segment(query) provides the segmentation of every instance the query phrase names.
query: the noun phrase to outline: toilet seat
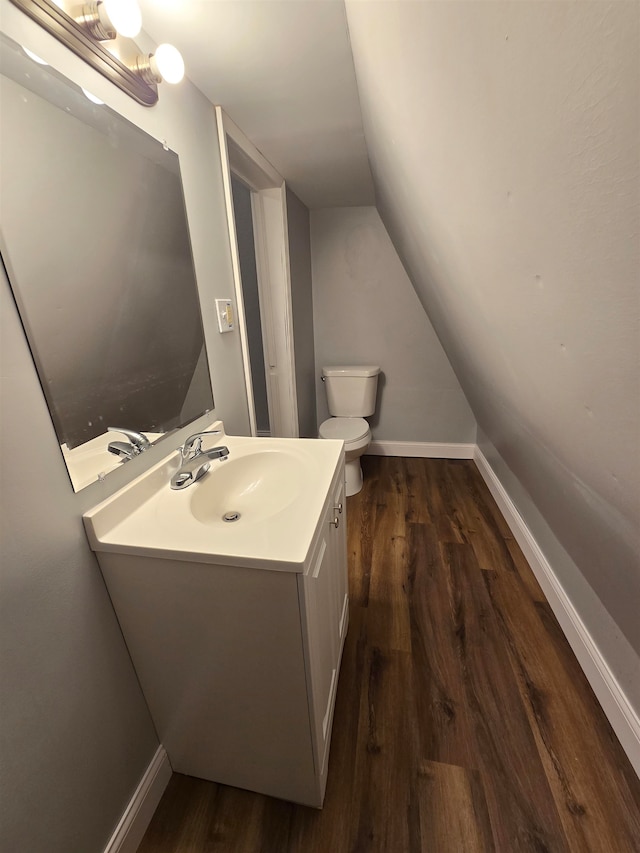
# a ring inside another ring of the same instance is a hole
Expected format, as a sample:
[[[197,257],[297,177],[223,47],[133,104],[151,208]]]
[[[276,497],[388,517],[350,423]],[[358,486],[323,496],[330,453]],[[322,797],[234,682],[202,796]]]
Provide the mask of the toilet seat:
[[[339,439],[347,443],[357,442],[365,438],[369,433],[369,423],[363,418],[357,418],[333,417],[326,420],[320,425],[319,432],[320,437],[324,439]]]

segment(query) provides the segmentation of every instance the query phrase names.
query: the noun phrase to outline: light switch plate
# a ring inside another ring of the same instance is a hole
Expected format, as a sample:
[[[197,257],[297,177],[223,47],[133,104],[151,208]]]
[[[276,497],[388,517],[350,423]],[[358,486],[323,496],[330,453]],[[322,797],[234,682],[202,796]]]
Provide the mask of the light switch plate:
[[[234,329],[234,319],[232,301],[231,299],[215,299],[218,324],[218,328],[221,333],[229,332]]]

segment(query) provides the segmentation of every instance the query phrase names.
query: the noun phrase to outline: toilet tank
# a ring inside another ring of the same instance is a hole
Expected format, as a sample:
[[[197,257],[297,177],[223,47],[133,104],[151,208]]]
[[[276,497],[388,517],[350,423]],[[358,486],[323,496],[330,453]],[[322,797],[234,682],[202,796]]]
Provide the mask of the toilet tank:
[[[379,366],[365,365],[361,366],[335,366],[322,368],[322,375],[327,394],[329,411],[332,416],[343,417],[366,417],[373,414],[375,410],[378,377],[380,370]]]

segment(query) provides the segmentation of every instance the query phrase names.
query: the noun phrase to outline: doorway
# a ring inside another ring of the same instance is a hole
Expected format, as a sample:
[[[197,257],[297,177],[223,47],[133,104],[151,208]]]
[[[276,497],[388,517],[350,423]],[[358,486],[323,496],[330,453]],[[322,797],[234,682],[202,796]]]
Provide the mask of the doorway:
[[[263,337],[254,230],[253,225],[251,189],[232,171],[231,178],[234,216],[244,308],[244,312],[257,435],[262,437],[271,435],[267,386],[267,377]]]
[[[285,437],[299,437],[294,347],[286,195],[284,180],[220,108],[216,106],[216,111],[235,287],[238,323],[243,357],[247,400],[252,434]],[[236,198],[239,208],[237,217],[235,213]],[[266,413],[264,404],[266,387]]]

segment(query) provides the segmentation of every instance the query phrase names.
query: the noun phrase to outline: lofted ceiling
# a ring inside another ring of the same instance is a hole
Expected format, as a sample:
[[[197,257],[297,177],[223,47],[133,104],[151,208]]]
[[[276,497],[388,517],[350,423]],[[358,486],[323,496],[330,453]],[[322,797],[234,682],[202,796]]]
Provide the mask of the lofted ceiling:
[[[220,105],[287,181],[291,188],[309,208],[374,204],[374,198],[343,0],[312,0],[298,3],[287,0],[140,0],[145,29],[155,42],[172,41],[184,55],[187,76],[213,104]]]

